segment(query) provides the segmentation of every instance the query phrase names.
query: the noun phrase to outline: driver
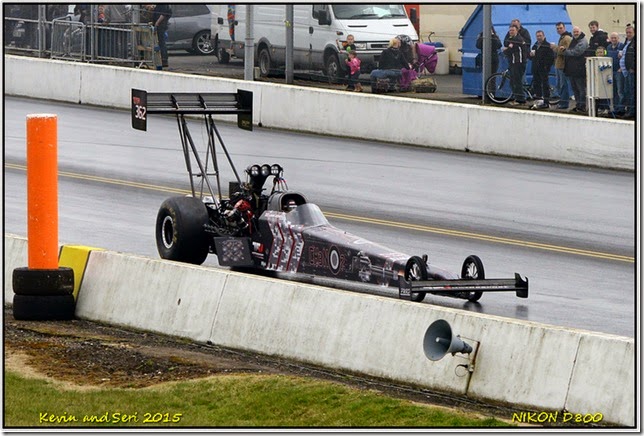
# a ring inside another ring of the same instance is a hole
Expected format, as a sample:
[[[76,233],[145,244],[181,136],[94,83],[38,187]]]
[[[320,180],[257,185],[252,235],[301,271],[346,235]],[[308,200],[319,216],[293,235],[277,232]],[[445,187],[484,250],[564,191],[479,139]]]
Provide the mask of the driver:
[[[284,205],[283,210],[283,211],[288,213],[289,212],[297,208],[297,205],[295,201],[294,200],[290,200]]]

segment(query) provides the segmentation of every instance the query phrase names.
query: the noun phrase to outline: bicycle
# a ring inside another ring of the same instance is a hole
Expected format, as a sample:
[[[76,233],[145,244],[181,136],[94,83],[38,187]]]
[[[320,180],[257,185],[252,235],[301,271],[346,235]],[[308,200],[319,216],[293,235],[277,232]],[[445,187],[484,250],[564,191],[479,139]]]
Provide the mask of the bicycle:
[[[510,84],[510,73],[508,69],[493,74],[486,80],[485,93],[494,103],[500,104],[504,104],[511,100],[513,94]],[[549,103],[555,105],[559,103],[560,99],[559,95],[553,83],[556,83],[556,76],[553,74],[549,74],[548,79],[550,87],[550,94]],[[522,87],[527,96],[527,100],[535,100],[535,95],[532,84],[523,83]]]

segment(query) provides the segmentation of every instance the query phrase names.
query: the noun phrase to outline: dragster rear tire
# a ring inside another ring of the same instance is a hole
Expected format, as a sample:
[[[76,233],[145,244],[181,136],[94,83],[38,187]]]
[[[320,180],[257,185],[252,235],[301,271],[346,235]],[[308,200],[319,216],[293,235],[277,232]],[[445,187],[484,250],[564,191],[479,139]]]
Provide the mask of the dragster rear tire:
[[[418,256],[412,256],[407,262],[405,268],[404,276],[407,281],[424,281],[428,279],[428,274],[426,265],[422,258]],[[410,296],[411,301],[418,302],[422,302],[426,295],[426,292],[412,292]]]
[[[209,219],[206,207],[199,198],[181,196],[168,198],[162,204],[157,215],[156,228],[156,243],[160,257],[164,259],[199,265],[203,263],[208,255],[209,250],[208,237],[203,226],[208,223]]]
[[[462,266],[461,275],[461,279],[477,279],[481,280],[485,279],[485,273],[482,261],[478,256],[474,255],[469,255],[465,260]],[[482,292],[478,291],[473,291],[471,292],[463,293],[467,296],[467,300],[471,302],[476,302],[482,297]]]

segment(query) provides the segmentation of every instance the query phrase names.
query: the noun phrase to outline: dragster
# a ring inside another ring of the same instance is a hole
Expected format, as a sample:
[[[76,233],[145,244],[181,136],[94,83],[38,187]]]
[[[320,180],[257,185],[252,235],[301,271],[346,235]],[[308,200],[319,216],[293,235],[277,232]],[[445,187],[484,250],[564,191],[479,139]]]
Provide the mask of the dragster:
[[[410,256],[346,232],[330,224],[318,206],[308,201],[302,193],[289,189],[284,176],[284,169],[277,163],[251,164],[244,171],[245,177],[242,182],[212,115],[236,115],[239,128],[252,131],[253,96],[251,91],[239,90],[235,93],[155,93],[131,89],[132,128],[146,131],[149,114],[168,114],[176,117],[187,171],[190,177],[191,195],[170,197],[162,203],[157,215],[155,234],[159,256],[164,259],[201,265],[210,253],[216,255],[219,265],[241,269],[298,273],[349,281],[398,287],[398,298],[421,302],[427,293],[469,300],[476,303],[484,292],[512,291],[520,298],[528,298],[528,280],[515,273],[513,278],[486,279],[482,261],[474,254],[464,260],[459,274],[444,270],[428,263],[427,256]],[[203,117],[208,138],[205,152],[199,150],[189,130],[187,116]],[[222,152],[237,179],[229,182],[227,198],[222,193],[218,157]],[[268,194],[264,186],[272,176],[272,186]]]

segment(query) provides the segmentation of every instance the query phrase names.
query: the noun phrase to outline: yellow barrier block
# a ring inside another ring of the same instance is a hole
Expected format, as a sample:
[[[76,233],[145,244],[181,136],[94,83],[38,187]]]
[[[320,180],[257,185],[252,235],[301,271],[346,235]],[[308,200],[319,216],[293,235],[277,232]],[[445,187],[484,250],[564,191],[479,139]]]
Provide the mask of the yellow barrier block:
[[[63,245],[61,248],[58,262],[60,267],[70,267],[74,272],[74,289],[73,294],[75,299],[77,299],[85,270],[91,251],[104,249],[99,248],[75,245]]]

